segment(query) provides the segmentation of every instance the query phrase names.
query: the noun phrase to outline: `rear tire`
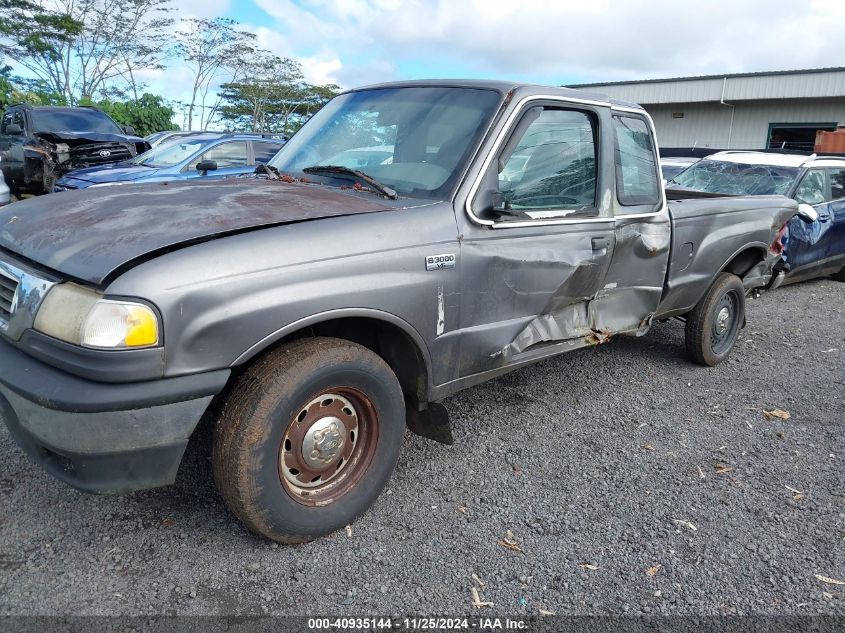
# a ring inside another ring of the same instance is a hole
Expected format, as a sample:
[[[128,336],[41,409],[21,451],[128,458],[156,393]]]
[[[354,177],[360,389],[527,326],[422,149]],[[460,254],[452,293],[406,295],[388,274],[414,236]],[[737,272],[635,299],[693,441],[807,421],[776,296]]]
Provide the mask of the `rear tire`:
[[[832,275],[832,278],[836,281],[845,283],[845,267],[843,267],[840,271]]]
[[[250,530],[281,543],[303,543],[346,526],[371,506],[389,480],[398,458],[405,429],[405,407],[401,388],[392,370],[379,356],[363,346],[342,339],[312,338],[291,342],[263,356],[241,375],[227,398],[215,430],[212,462],[216,487],[231,510]]]
[[[694,362],[706,366],[713,367],[726,359],[732,349],[745,318],[745,291],[741,280],[735,275],[723,272],[718,275],[714,282],[696,306],[687,316],[685,335],[686,352]]]

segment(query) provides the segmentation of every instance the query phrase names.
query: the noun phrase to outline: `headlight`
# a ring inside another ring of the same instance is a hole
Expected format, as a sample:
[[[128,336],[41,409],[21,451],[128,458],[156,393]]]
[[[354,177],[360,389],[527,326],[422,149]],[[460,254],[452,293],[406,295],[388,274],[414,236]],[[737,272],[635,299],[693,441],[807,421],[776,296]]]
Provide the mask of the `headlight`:
[[[139,303],[106,299],[100,294],[72,283],[65,283],[53,287],[46,296],[37,314],[34,325],[36,330],[64,341],[85,347],[101,349],[132,349],[156,346],[159,342],[159,326],[156,314],[150,307]]]

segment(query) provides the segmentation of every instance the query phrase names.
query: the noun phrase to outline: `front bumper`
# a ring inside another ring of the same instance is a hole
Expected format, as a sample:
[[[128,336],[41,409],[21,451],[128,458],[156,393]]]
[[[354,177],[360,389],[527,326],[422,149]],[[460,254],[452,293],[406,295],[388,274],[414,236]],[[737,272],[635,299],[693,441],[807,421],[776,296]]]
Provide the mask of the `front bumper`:
[[[222,390],[231,374],[226,370],[139,383],[111,384],[89,381],[47,365],[26,355],[4,341],[0,341],[0,415],[21,448],[37,463],[54,476],[80,490],[99,493],[118,493],[167,485],[173,483],[189,438],[214,396]]]

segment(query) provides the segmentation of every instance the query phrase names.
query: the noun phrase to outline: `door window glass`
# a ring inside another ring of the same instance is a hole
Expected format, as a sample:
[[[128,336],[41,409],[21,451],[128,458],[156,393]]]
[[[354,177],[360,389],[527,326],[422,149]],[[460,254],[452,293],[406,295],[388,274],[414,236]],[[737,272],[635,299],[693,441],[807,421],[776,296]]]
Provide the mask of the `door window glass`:
[[[281,145],[265,142],[260,142],[256,141],[252,143],[255,157],[255,162],[256,164],[269,162],[281,148]]]
[[[24,119],[22,113],[19,111],[13,111],[15,112],[10,112],[4,115],[2,121],[2,130],[0,130],[0,133],[6,134],[8,125],[15,124],[19,126],[23,131],[24,127]]]
[[[820,169],[814,169],[807,173],[796,191],[795,198],[799,203],[804,203],[812,205],[823,203],[825,200],[825,182],[824,171]]]
[[[634,205],[657,204],[660,200],[660,181],[649,127],[642,118],[624,116],[614,116],[615,144],[615,158],[617,198],[621,205]]]
[[[509,141],[506,147],[506,154],[501,157],[504,161],[499,173],[499,189],[506,207],[516,210],[537,209],[564,209],[572,212],[595,207],[596,193],[596,148],[593,121],[588,114],[578,111],[536,108],[525,115],[536,118],[526,127],[517,142]]]
[[[833,169],[829,171],[829,175],[831,187],[831,198],[834,200],[845,198],[845,169]]]
[[[245,141],[233,142],[223,143],[210,149],[198,158],[192,161],[188,169],[191,171],[196,169],[196,164],[202,161],[216,161],[218,169],[223,169],[243,166],[247,165],[247,150]]]

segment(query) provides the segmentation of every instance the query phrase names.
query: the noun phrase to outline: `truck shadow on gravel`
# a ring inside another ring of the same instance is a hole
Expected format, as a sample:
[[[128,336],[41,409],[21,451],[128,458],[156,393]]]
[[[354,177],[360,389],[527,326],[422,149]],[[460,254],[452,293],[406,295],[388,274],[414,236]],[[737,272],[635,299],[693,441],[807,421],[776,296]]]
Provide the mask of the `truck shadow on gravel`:
[[[538,402],[537,398],[525,393],[521,388],[549,374],[559,377],[558,390],[584,394],[589,388],[597,366],[610,382],[620,380],[613,373],[618,372],[621,377],[631,365],[647,364],[662,368],[691,364],[684,355],[683,336],[683,325],[675,320],[660,324],[655,324],[649,334],[643,337],[619,336],[602,345],[545,360],[448,398],[445,402],[448,409],[462,408],[487,390],[508,393],[510,404],[516,407],[527,401]],[[150,502],[159,497],[172,505],[178,498],[182,500],[180,512],[191,512],[197,498],[207,501],[212,498],[220,513],[228,517],[232,528],[245,532],[233,516],[229,514],[215,489],[211,459],[216,412],[208,412],[190,439],[174,487],[135,493],[148,496]],[[461,416],[453,416],[451,422],[459,437],[461,432]],[[414,437],[408,430],[403,454],[407,457],[409,438]],[[413,459],[403,459],[406,467],[414,469]],[[451,449],[430,443],[444,452]],[[708,370],[692,366],[701,371]]]
[[[715,369],[696,366],[684,357],[684,325],[676,320],[656,325],[644,338],[617,337],[607,344],[543,361],[444,400],[452,419],[456,445],[449,447],[406,433],[396,472],[378,502],[353,524],[351,535],[342,530],[304,546],[280,547],[246,531],[218,498],[211,469],[212,422],[206,419],[190,441],[175,486],[116,497],[97,497],[71,490],[30,463],[2,429],[0,433],[0,505],[14,510],[0,516],[0,609],[12,612],[261,615],[265,613],[288,614],[440,612],[469,609],[473,573],[488,583],[481,598],[495,603],[495,612],[532,614],[542,607],[563,614],[816,614],[842,611],[841,595],[815,575],[841,579],[841,535],[833,528],[841,522],[842,396],[818,386],[842,390],[842,348],[842,286],[823,281],[786,288],[749,303],[749,324],[730,359]],[[778,406],[792,412],[791,420],[766,419],[761,411]],[[498,544],[511,529],[521,552]]]
[[[655,326],[649,336],[641,338],[619,337],[604,345],[549,359],[517,371],[447,399],[446,404],[448,409],[461,408],[487,390],[500,390],[510,395],[512,406],[517,407],[523,402],[536,399],[520,390],[520,384],[535,381],[545,373],[557,375],[560,381],[557,386],[561,390],[577,392],[587,388],[586,382],[598,363],[603,366],[605,358],[624,358],[626,362],[619,366],[647,362],[660,365],[688,362],[683,358],[683,332],[678,323],[667,323]],[[215,413],[209,411],[191,437],[174,485],[164,488],[130,493],[126,499],[155,510],[155,514],[178,516],[180,525],[202,524],[212,514],[225,522],[225,529],[262,542],[259,537],[251,535],[227,510],[215,487],[211,459],[214,431]],[[417,453],[417,449],[410,446],[412,435],[409,431],[406,436],[402,464],[411,482],[419,466],[409,452]],[[452,422],[458,436],[462,434],[463,421],[460,415],[453,415]],[[430,450],[447,453],[452,449],[422,440]],[[100,503],[107,505],[115,497],[99,497]]]

